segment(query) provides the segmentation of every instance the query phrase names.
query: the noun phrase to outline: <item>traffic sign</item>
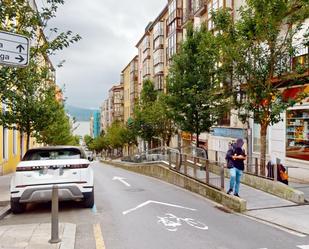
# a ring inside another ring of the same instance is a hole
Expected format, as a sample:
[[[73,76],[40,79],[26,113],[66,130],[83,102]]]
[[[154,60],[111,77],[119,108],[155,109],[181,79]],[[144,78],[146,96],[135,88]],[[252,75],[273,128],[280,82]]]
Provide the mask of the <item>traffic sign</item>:
[[[6,32],[2,31],[0,31],[0,65],[15,66],[24,67],[28,65],[29,61],[29,48],[30,50],[29,40],[27,37],[13,33]]]

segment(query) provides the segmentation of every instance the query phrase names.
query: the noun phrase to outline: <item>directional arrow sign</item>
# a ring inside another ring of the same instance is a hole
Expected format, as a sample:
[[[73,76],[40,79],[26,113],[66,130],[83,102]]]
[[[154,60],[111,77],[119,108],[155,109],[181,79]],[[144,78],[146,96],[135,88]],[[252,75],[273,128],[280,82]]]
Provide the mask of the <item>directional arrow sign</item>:
[[[14,33],[11,33],[0,31],[0,65],[15,66],[24,67],[28,65],[29,61],[29,49],[30,47],[28,38]]]
[[[113,176],[113,180],[118,180],[128,187],[132,186],[124,180],[126,179],[124,178],[115,176],[114,178]]]

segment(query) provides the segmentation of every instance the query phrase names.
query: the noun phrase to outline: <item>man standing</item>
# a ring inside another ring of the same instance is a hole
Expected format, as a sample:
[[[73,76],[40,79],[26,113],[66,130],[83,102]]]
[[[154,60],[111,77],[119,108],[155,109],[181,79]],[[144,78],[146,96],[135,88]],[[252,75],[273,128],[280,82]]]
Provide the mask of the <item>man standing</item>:
[[[234,189],[234,195],[238,197],[239,197],[239,190],[240,180],[243,173],[244,167],[244,160],[246,159],[246,155],[244,150],[242,149],[243,143],[244,145],[243,139],[239,138],[233,146],[234,146],[233,151],[233,155],[231,156],[232,160],[233,167],[231,168],[230,169],[230,187],[227,193],[227,194],[231,194]]]

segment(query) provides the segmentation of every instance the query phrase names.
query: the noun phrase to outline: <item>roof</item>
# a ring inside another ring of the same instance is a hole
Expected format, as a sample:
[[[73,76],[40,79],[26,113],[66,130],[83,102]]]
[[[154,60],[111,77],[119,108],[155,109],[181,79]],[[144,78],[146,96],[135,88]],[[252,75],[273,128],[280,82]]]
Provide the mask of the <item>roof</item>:
[[[33,151],[38,150],[36,151],[43,150],[50,150],[65,149],[75,149],[82,150],[82,147],[78,146],[72,146],[64,145],[60,145],[58,146],[51,146],[37,147],[29,149],[28,151]]]

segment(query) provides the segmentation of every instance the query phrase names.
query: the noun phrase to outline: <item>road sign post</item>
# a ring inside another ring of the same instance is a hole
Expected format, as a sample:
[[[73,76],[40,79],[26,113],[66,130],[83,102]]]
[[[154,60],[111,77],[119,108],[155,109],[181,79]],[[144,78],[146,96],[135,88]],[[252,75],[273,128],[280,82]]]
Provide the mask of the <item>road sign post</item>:
[[[26,37],[18,34],[1,31],[0,32],[0,65],[20,67],[25,67],[28,65],[29,61],[29,51],[30,47],[29,42],[29,38]]]

